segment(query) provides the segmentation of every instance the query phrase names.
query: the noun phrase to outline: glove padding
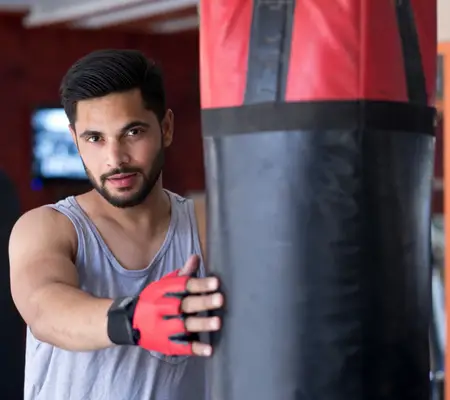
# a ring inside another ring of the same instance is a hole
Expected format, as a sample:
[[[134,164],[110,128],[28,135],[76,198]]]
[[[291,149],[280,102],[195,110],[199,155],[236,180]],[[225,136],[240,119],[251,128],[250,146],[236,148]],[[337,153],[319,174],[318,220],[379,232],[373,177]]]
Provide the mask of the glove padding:
[[[191,334],[186,330],[185,321],[187,315],[182,313],[181,306],[182,301],[188,294],[186,286],[190,276],[178,276],[179,271],[175,271],[165,276],[160,280],[150,284],[142,291],[137,300],[134,312],[132,323],[133,328],[139,332],[139,338],[137,344],[145,349],[158,352],[167,355],[192,355],[192,341],[197,340],[198,334]]]

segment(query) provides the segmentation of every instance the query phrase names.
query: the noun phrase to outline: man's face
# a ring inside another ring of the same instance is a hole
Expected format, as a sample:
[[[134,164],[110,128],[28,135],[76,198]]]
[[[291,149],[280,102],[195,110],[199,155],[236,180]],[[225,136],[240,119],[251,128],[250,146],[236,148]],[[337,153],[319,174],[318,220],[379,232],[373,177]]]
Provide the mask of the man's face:
[[[136,206],[143,202],[150,193],[160,176],[164,162],[164,149],[171,144],[173,128],[173,113],[169,110],[161,124],[155,113],[145,108],[141,94],[139,90],[133,90],[128,92],[111,94],[101,98],[80,101],[77,106],[77,116],[74,129],[70,129],[76,142],[88,176],[95,189],[113,206],[123,208]]]

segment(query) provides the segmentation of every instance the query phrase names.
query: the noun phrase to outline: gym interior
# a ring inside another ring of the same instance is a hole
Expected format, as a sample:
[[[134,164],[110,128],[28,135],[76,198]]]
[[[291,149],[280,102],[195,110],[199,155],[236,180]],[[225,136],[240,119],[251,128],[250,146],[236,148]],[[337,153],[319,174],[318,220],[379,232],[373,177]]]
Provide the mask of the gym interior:
[[[233,108],[240,104],[227,104],[223,92],[235,90],[217,82],[224,76],[251,73],[262,87],[265,81],[254,64],[274,61],[249,56],[244,69],[236,70],[235,52],[241,51],[240,42],[248,42],[252,33],[240,27],[242,16],[259,2],[261,7],[283,8],[293,13],[292,7],[307,7],[308,1],[249,1],[215,0],[202,9],[199,4],[208,0],[85,0],[76,2],[68,0],[0,0],[0,81],[3,97],[0,109],[0,119],[3,132],[0,136],[0,176],[3,192],[0,210],[0,255],[3,266],[1,303],[4,317],[1,338],[4,368],[0,382],[1,397],[8,400],[23,399],[25,351],[25,326],[11,299],[8,271],[8,242],[13,223],[26,211],[91,189],[80,159],[67,127],[68,122],[59,100],[59,86],[64,73],[75,60],[94,50],[106,48],[130,48],[139,50],[159,62],[164,71],[168,104],[175,114],[175,138],[166,155],[163,184],[170,190],[188,197],[219,196],[217,179],[205,166],[214,164],[211,154],[219,148],[210,142],[223,139],[225,130],[234,128],[256,113],[234,113],[237,122],[227,119],[231,114],[215,114],[211,108]],[[428,79],[432,76],[434,94],[429,94],[427,107],[434,109],[433,128],[434,147],[432,157],[434,169],[429,181],[429,194],[419,200],[424,208],[431,207],[430,263],[421,267],[429,272],[430,280],[419,284],[429,288],[429,315],[417,319],[429,322],[428,370],[429,400],[450,400],[450,390],[445,394],[446,371],[450,362],[450,356],[447,352],[446,310],[450,305],[445,293],[450,284],[450,274],[444,273],[450,266],[450,258],[446,253],[450,239],[443,229],[449,218],[445,211],[450,209],[450,195],[445,189],[450,179],[450,126],[447,122],[450,114],[450,0],[410,0],[416,14],[426,14],[428,26],[436,27],[437,38],[433,37],[432,28],[422,35],[429,49],[436,47],[435,59],[423,54],[422,65],[429,66]],[[318,342],[302,355],[302,343],[298,347],[301,377],[306,389],[295,397],[273,399],[366,400],[370,397],[345,397],[345,384],[338,381],[347,374],[354,380],[359,380],[356,370],[343,368],[326,389],[318,376],[330,372],[326,366],[333,362]],[[409,389],[404,397],[393,397],[399,390],[391,388],[418,385],[417,392],[422,393],[421,378],[414,375],[426,367],[408,371],[408,361],[394,356],[374,362],[373,372],[391,368],[393,372],[383,377],[387,387],[382,390],[369,376],[361,385],[373,385],[373,400],[420,399]],[[251,370],[252,363],[270,363],[263,354],[255,358],[242,354],[242,359],[233,359],[237,345],[231,339],[225,342],[222,359],[213,364],[218,376],[226,368],[227,374],[216,388],[217,400],[268,400],[263,394],[241,397],[238,392],[228,395],[225,382],[233,382],[232,366],[224,367],[224,359]],[[328,6],[333,14],[355,6],[353,1],[316,1],[317,13]],[[254,30],[267,31],[267,38],[286,34],[278,31],[262,17]],[[225,151],[222,168],[233,171],[231,155]],[[251,162],[258,159],[248,154],[236,156],[236,163]],[[213,50],[214,46],[221,48],[231,61],[213,59],[221,52]],[[307,43],[309,32],[300,32],[306,39],[290,43],[291,48]],[[414,351],[414,344],[393,343],[404,351]],[[264,379],[265,368],[259,384],[255,375],[249,378],[256,388]],[[286,84],[293,89],[302,85],[293,78]],[[395,307],[395,297],[386,300],[386,307]],[[320,19],[315,19],[310,26],[320,30]],[[259,91],[255,89],[251,103],[256,104]],[[210,210],[213,218],[220,213],[213,205]],[[262,121],[255,125],[271,122],[260,113]],[[230,194],[230,205],[240,206]],[[309,324],[305,316],[296,321]],[[49,132],[59,140],[48,140]],[[421,13],[416,10],[426,8],[432,11]],[[379,18],[383,25],[382,17],[374,12],[373,18]],[[400,199],[414,194],[402,193]],[[215,26],[222,17],[223,26]],[[375,1],[361,0],[365,5]],[[317,75],[326,73],[318,68]],[[262,147],[256,149],[266,155]],[[302,370],[311,368],[309,374]]]

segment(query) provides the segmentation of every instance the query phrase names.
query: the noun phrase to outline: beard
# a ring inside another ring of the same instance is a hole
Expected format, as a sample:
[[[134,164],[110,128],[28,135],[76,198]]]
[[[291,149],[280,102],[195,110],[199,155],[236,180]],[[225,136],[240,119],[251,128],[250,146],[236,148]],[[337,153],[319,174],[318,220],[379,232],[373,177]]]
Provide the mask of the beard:
[[[164,149],[162,145],[161,147],[148,171],[145,171],[139,168],[133,167],[126,167],[118,168],[100,176],[100,182],[97,182],[87,167],[83,164],[87,175],[94,189],[111,205],[118,208],[126,208],[138,206],[147,198],[152,191],[156,183],[161,175],[165,159]],[[108,178],[117,174],[124,174],[127,173],[134,173],[139,174],[142,178],[142,182],[138,190],[128,195],[119,196],[111,194],[106,185]]]

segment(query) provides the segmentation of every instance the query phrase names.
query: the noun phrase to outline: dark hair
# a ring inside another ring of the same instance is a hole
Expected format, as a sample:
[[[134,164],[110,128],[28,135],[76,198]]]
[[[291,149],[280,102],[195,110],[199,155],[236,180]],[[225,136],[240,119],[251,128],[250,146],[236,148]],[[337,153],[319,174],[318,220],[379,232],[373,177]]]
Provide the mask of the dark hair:
[[[60,89],[61,101],[70,123],[74,125],[76,118],[77,105],[79,101],[101,97],[113,93],[124,92],[139,88],[142,95],[145,107],[155,112],[160,121],[164,118],[166,107],[165,94],[162,73],[153,60],[149,60],[141,52],[133,50],[107,49],[95,51],[85,56],[73,64],[63,78]]]

